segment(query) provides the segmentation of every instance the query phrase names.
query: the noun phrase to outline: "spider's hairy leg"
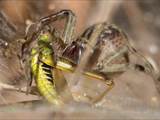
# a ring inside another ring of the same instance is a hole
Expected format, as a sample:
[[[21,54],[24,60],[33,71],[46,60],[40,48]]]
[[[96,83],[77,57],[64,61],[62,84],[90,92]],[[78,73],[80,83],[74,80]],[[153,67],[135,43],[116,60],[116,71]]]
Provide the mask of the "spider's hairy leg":
[[[114,86],[114,81],[112,80],[105,80],[105,85],[107,86],[107,90],[106,88],[105,90],[101,95],[97,97],[93,100],[92,99],[92,103],[94,103],[94,104],[100,101],[102,101],[102,100],[105,96]]]
[[[110,57],[105,59],[104,57],[104,61],[100,63],[98,63],[96,67],[94,69],[95,71],[103,73],[108,75],[112,73],[113,75],[119,73],[117,72],[122,73],[126,71],[127,71],[129,64],[128,48],[125,46],[124,47],[119,50],[120,51],[114,52],[111,54],[110,53]],[[115,63],[117,62],[113,60],[123,59],[121,58],[125,59],[125,62],[119,63]]]
[[[158,68],[156,63],[155,62],[154,60],[149,57],[144,56],[139,52],[132,46],[130,44],[129,48],[130,46],[130,52],[136,56],[140,61],[141,59],[143,63],[141,64],[136,63],[132,64],[129,66],[131,70],[132,69],[133,69],[147,74],[151,76],[153,79],[156,85],[158,91],[160,94],[160,73],[159,68]]]
[[[62,37],[62,39],[65,44],[70,43],[70,42],[73,38],[75,26],[76,20],[76,18],[74,14],[71,10],[62,10],[62,11],[55,13],[57,14],[52,14],[48,16],[41,19],[40,20],[39,22],[41,26],[47,25],[55,21],[62,19],[66,19],[66,22]]]

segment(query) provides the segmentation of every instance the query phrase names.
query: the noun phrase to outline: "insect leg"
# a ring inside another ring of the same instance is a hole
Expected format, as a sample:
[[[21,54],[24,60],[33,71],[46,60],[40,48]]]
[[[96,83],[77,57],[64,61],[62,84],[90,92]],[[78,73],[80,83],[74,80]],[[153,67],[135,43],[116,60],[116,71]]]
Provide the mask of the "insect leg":
[[[29,59],[28,58],[26,62],[27,62],[25,67],[26,71],[27,75],[26,73],[27,87],[26,94],[30,93],[33,80],[34,80],[34,76],[33,73],[33,72],[37,72],[38,63],[38,59],[39,53],[37,49],[38,48],[32,48],[31,56]],[[31,70],[31,67],[32,66],[34,69],[35,70]],[[31,65],[30,67],[30,62],[31,64]],[[34,73],[34,74],[38,74],[36,73]]]
[[[24,70],[26,74],[25,75],[25,79],[27,82],[26,94],[29,94],[31,87],[33,78],[31,77],[33,77],[32,74],[29,63],[29,61],[27,59],[25,66],[24,65]]]
[[[33,82],[33,75],[31,71],[30,73],[30,79],[28,79],[27,83],[27,87],[26,94],[28,95],[30,93],[32,84]]]

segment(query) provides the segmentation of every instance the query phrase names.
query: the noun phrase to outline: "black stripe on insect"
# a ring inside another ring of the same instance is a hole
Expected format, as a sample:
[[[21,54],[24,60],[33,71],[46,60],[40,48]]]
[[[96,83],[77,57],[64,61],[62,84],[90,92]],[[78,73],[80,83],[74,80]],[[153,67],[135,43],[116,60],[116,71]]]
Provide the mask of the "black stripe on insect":
[[[53,82],[52,69],[51,71],[52,68],[53,67],[48,65],[44,63],[42,65],[42,69],[43,69],[46,76],[46,79],[52,83],[53,83]]]

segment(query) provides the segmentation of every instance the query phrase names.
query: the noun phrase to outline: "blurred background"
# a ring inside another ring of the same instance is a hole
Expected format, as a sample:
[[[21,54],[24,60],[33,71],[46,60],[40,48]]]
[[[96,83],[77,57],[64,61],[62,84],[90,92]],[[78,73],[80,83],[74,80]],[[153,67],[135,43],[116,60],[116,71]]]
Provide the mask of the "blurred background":
[[[16,103],[21,101],[34,100],[39,99],[37,96],[31,95],[26,96],[25,94],[13,91],[5,90],[4,91],[5,85],[18,86],[24,86],[24,77],[21,72],[18,59],[17,59],[16,55],[20,50],[20,48],[15,40],[19,39],[24,37],[26,27],[28,22],[32,21],[33,22],[44,16],[54,13],[63,9],[69,9],[73,11],[77,17],[76,28],[76,36],[78,36],[88,27],[93,24],[100,22],[106,21],[109,23],[113,23],[120,27],[124,31],[125,31],[134,45],[136,49],[140,51],[143,55],[151,57],[156,63],[156,65],[159,69],[160,61],[159,62],[160,57],[160,43],[159,39],[160,35],[160,0],[0,0],[0,69],[0,80],[3,84],[1,85],[0,104]],[[57,111],[57,116],[61,118],[66,117],[81,117],[82,112],[82,108],[85,108],[84,116],[88,118],[93,115],[97,118],[133,118],[137,115],[137,118],[151,118],[158,119],[160,110],[160,100],[159,95],[155,87],[155,84],[152,78],[144,74],[138,73],[131,71],[127,71],[127,72],[115,80],[115,87],[106,95],[104,99],[100,104],[103,110],[99,109],[93,109],[89,112],[90,108],[82,106],[77,107],[80,109],[75,109],[76,105],[71,106],[64,110],[71,109],[71,108],[80,113],[75,115],[74,111],[69,110],[70,113]],[[113,116],[116,114],[117,117]]]

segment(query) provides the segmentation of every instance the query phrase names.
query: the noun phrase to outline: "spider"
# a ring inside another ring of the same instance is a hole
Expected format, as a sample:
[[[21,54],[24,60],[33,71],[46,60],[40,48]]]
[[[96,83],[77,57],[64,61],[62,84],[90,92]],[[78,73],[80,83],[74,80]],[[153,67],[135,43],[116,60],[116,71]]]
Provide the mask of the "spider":
[[[125,33],[120,29],[116,26],[112,24],[108,24],[105,22],[95,24],[86,29],[77,39],[73,39],[76,20],[74,13],[70,10],[64,10],[50,15],[41,19],[27,28],[26,33],[25,42],[22,47],[22,51],[21,60],[23,65],[25,65],[26,74],[28,81],[28,87],[27,91],[29,91],[30,87],[34,78],[36,81],[37,87],[41,95],[45,98],[50,102],[58,105],[64,103],[61,98],[56,87],[58,77],[55,76],[57,75],[56,71],[67,71],[73,73],[78,65],[83,62],[80,60],[85,56],[86,50],[89,47],[92,51],[92,52],[88,59],[86,66],[83,70],[82,75],[87,76],[92,80],[93,77],[97,80],[101,80],[107,86],[107,90],[98,98],[92,101],[94,103],[101,100],[108,90],[109,90],[115,85],[113,80],[117,75],[119,76],[127,70],[132,69],[149,74],[155,79],[157,80],[158,77],[155,73],[155,69],[150,62],[133,47],[131,46]],[[66,19],[66,23],[62,34],[55,29],[54,25],[50,24],[61,19]],[[142,60],[144,64],[143,65],[136,63],[134,64],[130,62],[129,54],[134,54],[137,58]],[[61,74],[60,76],[63,84],[67,84],[65,79]],[[93,38],[96,41],[94,46],[90,43]],[[30,65],[28,68],[28,64]]]

